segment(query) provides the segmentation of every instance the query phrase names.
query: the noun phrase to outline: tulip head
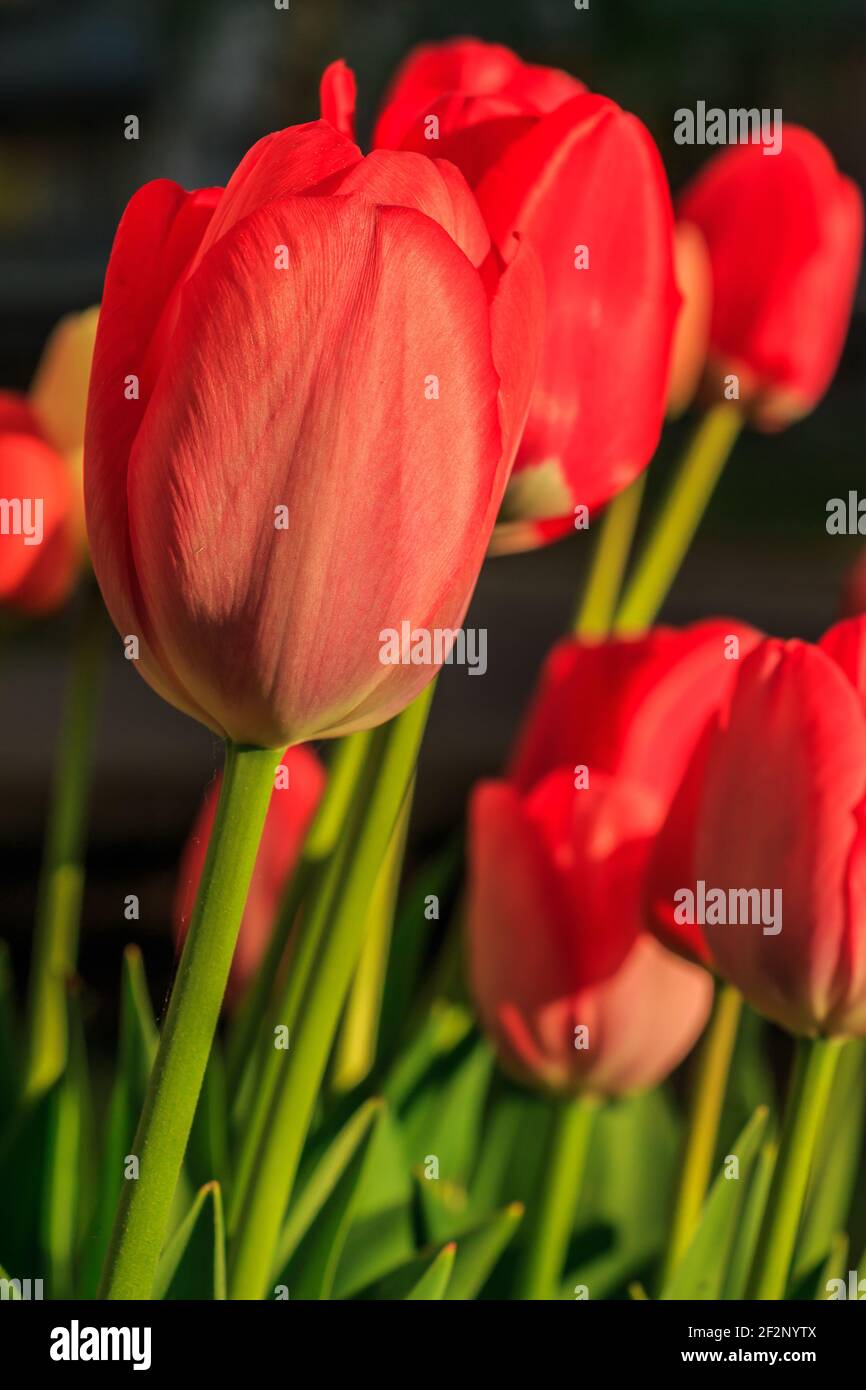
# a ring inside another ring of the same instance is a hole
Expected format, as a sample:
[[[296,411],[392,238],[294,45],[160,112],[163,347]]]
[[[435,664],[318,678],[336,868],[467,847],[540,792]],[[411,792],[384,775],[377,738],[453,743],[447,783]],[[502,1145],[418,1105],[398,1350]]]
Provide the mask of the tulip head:
[[[812,409],[826,390],[838,363],[849,321],[862,252],[863,210],[860,190],[837,170],[833,158],[819,139],[802,128],[785,125],[781,150],[768,158],[759,144],[741,144],[715,157],[685,191],[679,202],[679,215],[701,229],[709,251],[713,277],[713,301],[707,390],[716,401],[722,397],[724,377],[733,374],[739,378],[739,396],[757,427],[779,429]]]
[[[389,92],[374,138],[377,146],[433,152],[457,163],[474,189],[498,258],[507,264],[524,242],[536,252],[545,276],[547,311],[542,355],[528,419],[493,541],[494,553],[540,545],[574,528],[577,508],[596,509],[628,485],[647,464],[656,447],[662,423],[671,344],[679,300],[673,272],[673,225],[667,182],[658,152],[644,125],[613,102],[590,93],[563,72],[526,65],[506,49],[465,40],[425,47],[409,57]]]
[[[435,666],[382,664],[382,631],[389,628],[458,629],[484,556],[528,407],[541,316],[540,279],[528,251],[492,280],[479,272],[490,242],[466,183],[452,166],[410,154],[378,153],[364,160],[350,140],[322,121],[268,136],[247,154],[225,189],[187,193],[163,181],[136,193],[120,223],[108,269],[88,409],[85,476],[88,527],[95,572],[118,631],[139,636],[139,672],[169,701],[236,742],[270,747],[372,727],[403,709],[435,675]]]
[[[289,749],[278,766],[286,775],[276,780],[261,839],[231,969],[228,997],[230,1003],[237,999],[256,972],[276,924],[282,899],[300,854],[306,833],[324,788],[325,773],[317,757],[306,746]],[[218,775],[209,787],[182,854],[173,908],[173,932],[176,948],[179,952],[188,929],[216,815],[221,779]]]
[[[710,743],[697,817],[693,864],[694,876],[731,897],[731,890],[764,890],[781,893],[779,921],[769,926],[750,912],[726,913],[727,921],[708,921],[703,931],[718,967],[757,1009],[796,1034],[866,1035],[866,714],[866,618],[837,624],[816,647],[800,641],[761,643],[743,662],[728,710]]]

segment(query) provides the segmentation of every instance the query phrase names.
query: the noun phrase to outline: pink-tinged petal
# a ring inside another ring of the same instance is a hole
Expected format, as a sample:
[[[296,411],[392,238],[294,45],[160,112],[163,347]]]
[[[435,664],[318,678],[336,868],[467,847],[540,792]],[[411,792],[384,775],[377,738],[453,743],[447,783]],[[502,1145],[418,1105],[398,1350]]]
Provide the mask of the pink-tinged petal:
[[[539,1020],[539,1031],[549,1047],[555,1036],[570,1040],[572,1058],[567,1089],[573,1092],[587,1091],[605,1096],[618,1096],[653,1086],[664,1080],[692,1049],[708,1021],[712,1000],[712,981],[706,971],[671,954],[647,934],[641,934],[619,971],[593,989],[585,991]],[[588,1031],[588,1048],[574,1049],[575,1028],[585,1026]]]
[[[354,71],[341,59],[328,65],[323,74],[320,84],[320,105],[321,117],[342,134],[355,141],[355,118],[357,87]]]
[[[234,171],[193,263],[192,270],[197,269],[206,253],[238,223],[269,203],[314,190],[340,170],[347,170],[362,157],[355,144],[326,121],[321,120],[284,129],[266,136],[255,144]]]
[[[673,274],[672,214],[663,166],[650,136],[639,121],[602,97],[580,95],[539,120],[524,137],[513,142],[483,177],[475,191],[493,240],[507,261],[513,232],[521,232],[540,257],[547,285],[547,330],[533,403],[506,502],[506,517],[560,518],[580,503],[596,507],[624,488],[650,460],[661,430],[671,342],[679,301]],[[589,266],[576,268],[578,247],[588,248]]]
[[[383,629],[458,627],[487,547],[504,480],[497,402],[499,382],[491,357],[488,304],[479,275],[438,225],[412,209],[375,207],[362,197],[302,197],[260,209],[218,242],[186,285],[178,326],[130,464],[129,495],[136,566],[147,611],[161,631],[171,665],[210,714],[237,740],[272,746],[379,722],[409,702],[432,678],[436,666],[382,664]],[[274,245],[288,247],[288,268],[275,265]],[[275,527],[276,508],[287,508],[288,530]],[[438,377],[438,399],[425,397],[425,382]]]
[[[480,266],[490,251],[490,239],[475,199],[460,171],[445,161],[407,152],[375,151],[363,160],[339,172],[321,186],[319,193],[361,194],[377,205],[414,208],[430,217],[444,229],[475,266]]]
[[[744,661],[726,723],[711,745],[696,837],[694,870],[709,888],[782,890],[782,931],[766,935],[761,924],[706,924],[705,935],[719,967],[756,1007],[794,1032],[811,1033],[837,1023],[849,993],[853,956],[850,933],[861,933],[864,909],[861,836],[866,785],[866,720],[861,699],[837,663],[823,652],[799,642],[766,641]],[[850,912],[849,891],[856,895],[856,912]]]
[[[140,599],[132,561],[127,506],[127,474],[130,450],[142,421],[162,364],[152,344],[211,216],[219,190],[204,190],[190,195],[166,180],[146,184],[130,201],[118,227],[106,277],[95,343],[85,431],[85,498],[89,543],[94,569],[114,623],[122,635],[137,635],[141,647],[137,670],[167,699],[205,723],[210,722],[169,669]]]

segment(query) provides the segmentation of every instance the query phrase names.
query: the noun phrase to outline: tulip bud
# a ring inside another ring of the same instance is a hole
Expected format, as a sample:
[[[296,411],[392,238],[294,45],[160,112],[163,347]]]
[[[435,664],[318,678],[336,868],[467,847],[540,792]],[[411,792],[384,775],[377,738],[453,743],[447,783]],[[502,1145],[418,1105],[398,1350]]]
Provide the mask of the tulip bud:
[[[432,152],[457,164],[475,191],[498,257],[508,264],[519,245],[531,245],[543,266],[548,311],[542,355],[528,420],[493,541],[494,553],[543,544],[573,528],[577,507],[599,508],[640,474],[655,450],[662,424],[672,338],[679,302],[673,271],[673,223],[666,177],[658,152],[644,125],[609,100],[589,93],[562,72],[527,66],[505,48],[460,39],[411,54],[389,92],[374,138],[375,145]]]
[[[815,646],[799,641],[764,640],[743,662],[728,710],[710,744],[697,821],[693,865],[697,877],[732,901],[731,895],[766,890],[780,895],[780,911],[770,927],[753,912],[726,912],[727,921],[708,920],[703,930],[717,965],[754,1007],[795,1034],[866,1035],[866,951],[863,924],[866,913],[866,707],[866,618],[839,623]]]
[[[139,636],[139,672],[167,700],[238,743],[271,747],[373,727],[401,711],[433,678],[437,666],[383,664],[381,633],[408,623],[431,631],[459,629],[483,560],[527,410],[540,328],[540,284],[530,253],[523,254],[492,284],[477,269],[487,256],[488,236],[467,186],[454,168],[416,155],[380,152],[363,161],[352,142],[322,121],[269,135],[247,154],[225,189],[188,194],[167,181],[148,184],[135,195],[121,220],[109,263],[96,346],[87,420],[85,490],[93,566],[118,631]]]
[[[230,1003],[237,999],[257,970],[275,925],[282,897],[302,849],[306,834],[324,787],[325,773],[318,759],[308,748],[290,748],[278,766],[286,776],[274,785],[234,955],[227,996]],[[218,775],[210,784],[182,854],[173,909],[173,932],[176,948],[179,954],[191,917],[217,811],[221,779]]]
[[[781,150],[768,158],[760,144],[741,144],[716,156],[685,191],[678,204],[679,215],[701,229],[709,251],[713,277],[713,299],[707,391],[715,401],[723,398],[725,378],[736,377],[739,398],[759,428],[776,429],[809,412],[823,395],[835,371],[848,326],[860,262],[863,232],[862,198],[855,184],[839,173],[828,150],[816,136],[797,126],[785,125]]]

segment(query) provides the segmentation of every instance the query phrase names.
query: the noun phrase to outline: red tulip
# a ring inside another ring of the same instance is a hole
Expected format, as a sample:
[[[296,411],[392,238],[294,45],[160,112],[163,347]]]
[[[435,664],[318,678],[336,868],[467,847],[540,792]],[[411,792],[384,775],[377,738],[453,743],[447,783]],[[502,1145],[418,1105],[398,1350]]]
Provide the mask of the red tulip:
[[[283,892],[298,859],[306,833],[324,787],[325,775],[319,759],[306,747],[289,749],[281,763],[287,774],[287,785],[273,791],[242,920],[229,983],[229,1000],[236,999],[258,968],[275,924]],[[209,787],[182,854],[174,903],[173,928],[176,947],[179,953],[191,918],[216,814],[221,779],[218,775]]]
[[[704,932],[718,966],[754,1007],[796,1034],[866,1035],[866,713],[866,619],[852,619],[833,627],[816,647],[800,641],[766,640],[743,661],[729,709],[711,742],[698,812],[693,863],[693,874],[732,903],[731,890],[779,892],[781,910],[769,926],[769,913],[725,908],[726,922],[707,921]]]
[[[474,189],[498,255],[508,264],[522,241],[534,248],[543,266],[547,290],[547,320],[542,357],[529,416],[492,546],[500,552],[545,542],[575,526],[575,507],[598,508],[633,480],[653,454],[662,424],[671,343],[679,299],[674,281],[670,198],[660,157],[644,125],[609,100],[588,93],[563,73],[526,66],[507,50],[461,40],[411,54],[391,90],[374,137],[376,145],[434,152],[458,164]]]
[[[485,783],[476,789],[471,806],[468,930],[471,983],[483,1025],[508,1072],[557,1093],[592,1092],[610,1096],[652,1085],[668,1074],[692,1046],[709,1016],[712,988],[706,972],[673,956],[639,927],[641,881],[654,818],[653,799],[627,783],[594,773],[590,790],[575,791],[570,768],[551,773],[527,797],[505,783]]]
[[[0,533],[0,604],[32,617],[52,612],[69,597],[81,563],[84,538],[80,479],[84,413],[97,310],[93,309],[63,318],[48,340],[28,395],[0,391],[0,494],[5,506]]]
[[[847,329],[860,262],[863,231],[862,196],[855,185],[839,173],[828,150],[818,138],[802,128],[785,125],[780,153],[768,157],[757,144],[741,144],[715,157],[697,177],[680,199],[678,214],[698,226],[706,239],[712,264],[714,284],[710,350],[715,395],[722,396],[721,378],[732,373],[739,377],[739,393],[757,426],[768,429],[781,427],[812,409],[828,386],[837,365]]]
[[[843,616],[852,617],[866,612],[866,550],[862,550],[848,570],[844,578],[841,597],[840,610]]]
[[[477,269],[487,256],[488,236],[463,179],[449,166],[413,155],[380,152],[363,160],[352,142],[319,121],[270,135],[248,152],[225,189],[187,194],[167,181],[148,184],[132,198],[117,232],[106,279],[87,421],[86,503],[94,568],[118,631],[139,636],[139,671],[167,700],[238,742],[270,747],[374,726],[400,711],[431,681],[436,666],[382,664],[381,631],[407,622],[429,629],[459,628],[485,553],[527,409],[540,313],[540,286],[531,255],[522,255],[492,285]]]

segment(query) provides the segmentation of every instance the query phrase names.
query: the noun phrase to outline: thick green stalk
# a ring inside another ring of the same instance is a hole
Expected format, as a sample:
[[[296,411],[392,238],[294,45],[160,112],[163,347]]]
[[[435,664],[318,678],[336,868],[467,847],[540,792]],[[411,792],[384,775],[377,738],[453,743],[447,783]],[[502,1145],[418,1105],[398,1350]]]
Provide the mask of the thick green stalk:
[[[815,1147],[825,1112],[842,1043],[841,1039],[799,1039],[780,1141],[779,1151],[746,1296],[758,1300],[781,1300],[785,1295]]]
[[[666,1252],[662,1280],[663,1287],[677,1268],[692,1239],[707,1190],[716,1147],[719,1127],[742,1008],[742,997],[732,985],[720,984],[717,990],[712,1017],[701,1041],[692,1083],[687,1135],[679,1172],[679,1181]]]
[[[576,637],[586,639],[606,637],[610,630],[641,507],[646,481],[645,470],[623,491],[612,500],[603,516],[587,582],[574,621],[573,630]]]
[[[98,589],[91,580],[83,597],[73,650],[58,747],[40,879],[29,988],[24,1093],[30,1099],[46,1091],[65,1069],[68,1046],[67,987],[76,964],[84,877],[84,851],[90,783],[92,741],[106,628],[104,611]]]
[[[645,631],[655,619],[679,570],[742,426],[742,417],[737,407],[728,404],[712,407],[701,420],[674,479],[666,501],[629,579],[614,622],[614,632],[627,634]]]
[[[229,1036],[227,1062],[229,1086],[234,1093],[243,1084],[245,1090],[250,1078],[244,1078],[257,1037],[261,1033],[293,927],[306,895],[314,881],[316,868],[333,849],[347,814],[361,772],[371,736],[368,730],[345,737],[337,743],[328,770],[326,786],[315,815],[306,835],[302,853],[284,893],[278,916],[262,960],[238,1010]]]
[[[230,1266],[230,1298],[264,1298],[271,1275],[277,1238],[293,1185],[317,1096],[350,983],[360,955],[367,908],[380,865],[385,854],[413,773],[433,692],[432,684],[408,709],[374,734],[357,801],[338,849],[329,862],[321,889],[304,920],[302,936],[316,943],[314,966],[307,972],[302,1009],[293,1004],[291,1019],[282,1019],[290,1029],[288,1050],[279,1052],[277,1060],[280,1070],[267,1129],[263,1136],[250,1183],[235,1227]]]
[[[588,1094],[576,1099],[558,1102],[553,1117],[553,1130],[535,1201],[530,1210],[530,1227],[522,1270],[518,1285],[518,1297],[525,1300],[550,1300],[558,1297],[588,1154],[594,1119],[599,1107],[598,1099]]]
[[[281,751],[241,747],[228,742],[219,805],[190,926],[184,946],[132,1150],[139,1160],[139,1176],[124,1183],[105,1265],[100,1296],[112,1299],[149,1299],[167,1228],[173,1199],[218,1018]]]

